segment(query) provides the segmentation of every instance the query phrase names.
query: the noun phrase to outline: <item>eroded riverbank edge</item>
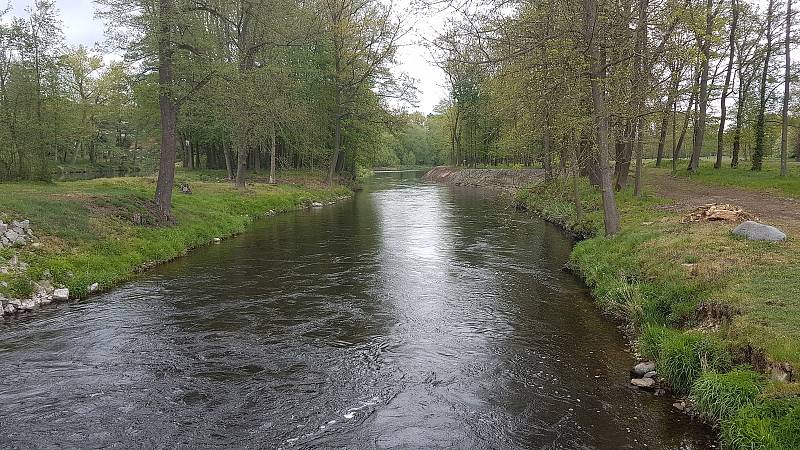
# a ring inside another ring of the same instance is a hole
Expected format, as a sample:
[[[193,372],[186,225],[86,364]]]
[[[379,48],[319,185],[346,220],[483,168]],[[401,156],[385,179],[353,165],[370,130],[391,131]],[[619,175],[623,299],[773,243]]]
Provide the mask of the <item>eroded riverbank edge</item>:
[[[597,210],[579,220],[575,219],[571,186],[559,186],[558,180],[552,183],[543,183],[544,173],[527,178],[527,184],[504,183],[500,186],[493,184],[494,179],[516,179],[509,169],[499,169],[496,176],[487,176],[488,169],[460,169],[449,167],[437,167],[424,176],[426,181],[504,190],[511,193],[517,209],[529,211],[574,236],[579,241],[570,257],[569,268],[587,284],[601,312],[619,325],[637,358],[645,363],[654,362],[658,371],[671,372],[671,378],[679,381],[681,368],[675,369],[675,363],[688,356],[689,376],[674,385],[662,378],[660,383],[635,383],[639,387],[662,394],[662,386],[675,400],[675,408],[717,429],[721,443],[730,448],[757,448],[762,443],[774,442],[773,448],[798,448],[794,444],[800,437],[800,400],[792,364],[785,362],[770,361],[764,351],[751,344],[717,337],[717,332],[730,318],[731,311],[714,304],[695,299],[691,303],[696,310],[689,312],[701,323],[695,327],[637,327],[630,316],[641,312],[624,310],[627,306],[615,301],[614,296],[638,295],[638,281],[626,279],[624,264],[602,256],[607,239],[600,233],[602,222]],[[626,204],[627,209],[664,207],[658,200],[632,205]],[[634,220],[643,220],[642,226],[653,225],[642,211],[633,211]],[[634,242],[627,250],[634,254],[642,252]],[[634,369],[631,374],[638,381],[643,374]],[[677,210],[669,210],[668,214],[680,217]],[[672,282],[666,274],[661,282]],[[670,353],[665,355],[664,346]]]
[[[100,179],[56,184],[11,183],[2,185],[11,195],[0,200],[0,216],[10,220],[23,217],[37,229],[37,240],[28,245],[0,248],[0,319],[9,320],[51,304],[79,301],[114,288],[148,270],[186,255],[194,249],[217,243],[246,231],[254,221],[297,210],[324,207],[352,197],[354,191],[344,186],[329,188],[313,185],[296,184],[274,185],[253,183],[243,192],[227,183],[192,181],[193,194],[182,194],[176,189],[173,205],[175,220],[170,223],[159,223],[149,200],[150,178],[126,178],[122,179]]]

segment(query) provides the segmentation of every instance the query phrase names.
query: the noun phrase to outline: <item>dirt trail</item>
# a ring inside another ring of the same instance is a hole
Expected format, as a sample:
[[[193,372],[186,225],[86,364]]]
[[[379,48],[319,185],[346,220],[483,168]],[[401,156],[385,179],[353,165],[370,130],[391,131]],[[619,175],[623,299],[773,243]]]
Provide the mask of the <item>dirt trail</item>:
[[[651,174],[645,182],[652,190],[659,195],[676,201],[676,206],[682,211],[687,212],[696,207],[710,203],[728,203],[739,206],[748,211],[758,216],[761,222],[777,226],[781,228],[800,231],[800,200],[781,196],[780,194],[757,192],[734,187],[705,184],[699,183],[683,177],[674,177],[668,174]]]

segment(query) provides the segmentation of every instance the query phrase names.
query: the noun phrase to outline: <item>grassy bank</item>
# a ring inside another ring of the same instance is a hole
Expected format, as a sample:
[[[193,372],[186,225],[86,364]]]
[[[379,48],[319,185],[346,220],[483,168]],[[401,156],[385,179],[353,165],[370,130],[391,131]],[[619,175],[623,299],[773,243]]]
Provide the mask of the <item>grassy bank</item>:
[[[715,222],[680,224],[684,211],[676,210],[667,199],[652,195],[636,198],[628,191],[617,194],[624,230],[614,238],[602,238],[602,216],[599,192],[582,182],[581,187],[585,217],[578,221],[573,204],[571,184],[565,181],[537,185],[518,192],[518,201],[533,211],[589,238],[577,244],[571,257],[571,264],[582,274],[602,309],[625,324],[642,357],[655,360],[659,374],[678,394],[688,394],[699,412],[721,426],[723,443],[731,448],[800,449],[800,389],[796,383],[777,382],[774,378],[797,376],[791,369],[800,367],[800,290],[796,281],[800,275],[800,236],[779,245],[742,240],[731,235],[732,224]],[[703,170],[704,182],[714,183],[717,176],[735,186],[744,171],[708,174]],[[791,192],[799,186],[796,179],[781,192]],[[762,176],[752,176],[752,188],[758,188]]]
[[[52,276],[53,284],[68,287],[72,295],[84,296],[89,285],[98,282],[101,288],[107,288],[129,278],[142,267],[169,260],[183,254],[189,249],[209,243],[216,237],[223,237],[242,232],[255,218],[262,217],[270,210],[278,212],[292,209],[316,201],[326,201],[351,194],[347,188],[326,189],[313,173],[294,178],[295,174],[281,174],[282,185],[253,184],[242,193],[228,183],[202,180],[213,178],[211,173],[178,172],[176,183],[189,182],[193,191],[191,195],[182,194],[176,189],[173,198],[174,223],[160,223],[151,202],[156,180],[152,178],[111,178],[47,184],[21,183],[0,184],[0,219],[9,222],[13,219],[28,219],[41,244],[35,248],[31,245],[16,249],[0,249],[0,265],[15,255],[29,267],[21,273],[0,274],[0,280],[7,283],[0,291],[6,297],[25,297],[31,293],[31,282]]]

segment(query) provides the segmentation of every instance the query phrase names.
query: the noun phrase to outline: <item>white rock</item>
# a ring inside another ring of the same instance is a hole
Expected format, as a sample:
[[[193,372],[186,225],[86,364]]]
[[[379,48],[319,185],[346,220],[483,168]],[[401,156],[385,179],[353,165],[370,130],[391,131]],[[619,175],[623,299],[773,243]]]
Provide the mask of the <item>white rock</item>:
[[[19,236],[19,235],[15,230],[11,229],[12,230],[7,230],[5,233],[5,238],[9,241],[13,243]]]
[[[87,289],[87,290],[89,293],[93,293],[97,291],[99,289],[99,285],[98,283],[94,283],[90,285],[89,285]]]
[[[632,370],[632,374],[639,378],[643,377],[646,374],[655,370],[655,362],[649,361],[644,362],[637,363]]]
[[[777,242],[786,240],[786,234],[774,227],[756,222],[752,221],[746,221],[736,227],[732,232],[736,235],[742,236],[750,240],[756,240]]]
[[[651,378],[633,378],[635,379],[631,379],[630,383],[635,386],[640,388],[647,389],[652,388],[655,384],[655,380]]]
[[[34,299],[26,299],[21,302],[19,309],[25,311],[30,311],[34,309],[38,306]]]
[[[650,371],[643,375],[643,378],[654,378],[657,374],[657,372],[655,371]]]
[[[6,314],[12,314],[16,311],[16,307],[12,304],[10,303],[5,306],[4,310]]]
[[[53,292],[52,297],[54,301],[65,301],[69,299],[69,290],[65,288],[60,288],[62,289],[55,289]]]
[[[216,237],[212,239],[214,243],[219,243],[221,242],[221,238],[217,237]]]
[[[313,202],[312,204],[311,202],[311,207],[316,208],[320,208],[324,206],[322,203],[318,202]]]
[[[8,303],[18,309],[21,306],[22,302],[21,300],[17,299],[10,299]]]

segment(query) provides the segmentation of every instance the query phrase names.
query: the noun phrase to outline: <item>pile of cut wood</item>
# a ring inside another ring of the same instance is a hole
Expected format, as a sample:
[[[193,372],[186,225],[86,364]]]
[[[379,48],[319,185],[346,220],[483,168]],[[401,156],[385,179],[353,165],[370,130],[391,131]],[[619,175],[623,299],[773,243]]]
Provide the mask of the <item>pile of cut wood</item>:
[[[749,220],[758,221],[758,218],[754,215],[745,211],[741,208],[737,206],[729,204],[723,204],[711,203],[697,208],[682,218],[681,223],[687,223],[707,221],[716,221],[737,222]]]

